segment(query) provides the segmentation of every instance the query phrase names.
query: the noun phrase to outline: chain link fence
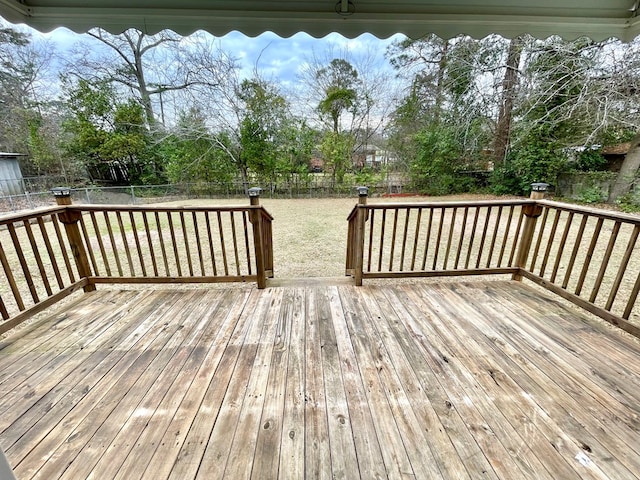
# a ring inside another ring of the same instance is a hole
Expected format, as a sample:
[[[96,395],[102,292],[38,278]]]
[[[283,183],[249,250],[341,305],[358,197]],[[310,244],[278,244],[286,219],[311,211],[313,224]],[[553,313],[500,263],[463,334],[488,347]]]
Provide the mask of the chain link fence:
[[[117,187],[91,186],[71,189],[73,201],[77,203],[111,205],[136,205],[167,202],[200,198],[244,198],[249,187],[258,186],[263,189],[262,196],[266,198],[311,198],[356,196],[355,188],[358,184],[354,179],[341,185],[333,185],[330,176],[321,174],[302,179],[295,177],[275,183],[255,181],[245,184],[241,181],[221,183],[193,183],[141,186],[121,186]],[[22,194],[0,196],[0,212],[12,212],[56,205],[55,199],[50,191],[51,186],[45,189],[37,190],[26,189]],[[405,181],[400,175],[388,175],[384,181],[373,184],[364,182],[370,189],[370,196],[403,193]]]

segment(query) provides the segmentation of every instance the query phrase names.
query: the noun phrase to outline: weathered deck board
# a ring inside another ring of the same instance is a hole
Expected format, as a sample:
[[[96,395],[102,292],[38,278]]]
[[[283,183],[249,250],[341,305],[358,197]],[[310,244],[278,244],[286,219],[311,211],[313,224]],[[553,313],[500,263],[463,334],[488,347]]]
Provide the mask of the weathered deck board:
[[[325,284],[258,289],[95,291],[0,343],[0,443],[19,478],[174,479],[422,478],[429,479],[631,479],[640,477],[640,342],[580,315],[538,291],[517,282],[488,281],[350,286]]]

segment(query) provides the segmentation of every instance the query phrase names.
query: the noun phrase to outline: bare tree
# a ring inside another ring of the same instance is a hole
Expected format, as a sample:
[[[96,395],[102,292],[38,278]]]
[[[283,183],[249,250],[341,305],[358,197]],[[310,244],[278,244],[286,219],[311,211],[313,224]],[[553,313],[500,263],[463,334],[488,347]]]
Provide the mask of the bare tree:
[[[518,73],[523,43],[521,37],[514,37],[509,43],[504,76],[502,82],[502,95],[494,137],[494,157],[496,164],[500,164],[505,161],[510,139],[510,133],[517,91]]]
[[[380,54],[371,50],[361,51],[356,54],[346,49],[336,49],[330,48],[321,54],[313,53],[305,62],[300,77],[303,90],[301,95],[303,100],[298,103],[305,105],[305,116],[309,117],[309,112],[316,112],[318,124],[335,131],[346,132],[354,136],[354,150],[368,144],[372,137],[380,135],[388,120],[389,115],[398,96],[398,82],[389,71],[380,68]]]
[[[136,29],[130,29],[119,35],[113,35],[101,29],[94,29],[87,33],[106,48],[94,51],[88,42],[84,42],[70,60],[67,67],[69,72],[87,80],[105,80],[118,84],[133,93],[143,105],[148,125],[153,126],[158,120],[156,106],[163,101],[162,94],[169,92],[194,90],[200,87],[216,89],[220,86],[220,79],[235,67],[233,59],[219,48],[197,36],[190,37],[186,40],[172,32],[166,31],[150,36]],[[160,102],[154,102],[155,95],[159,97]]]

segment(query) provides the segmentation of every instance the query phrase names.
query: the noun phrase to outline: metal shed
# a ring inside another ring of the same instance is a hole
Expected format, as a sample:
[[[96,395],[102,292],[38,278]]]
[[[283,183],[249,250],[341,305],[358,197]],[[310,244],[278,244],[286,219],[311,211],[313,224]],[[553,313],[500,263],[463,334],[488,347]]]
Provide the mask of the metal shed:
[[[19,195],[24,193],[24,183],[22,174],[19,163],[19,158],[25,156],[25,154],[0,152],[0,196],[15,195]]]

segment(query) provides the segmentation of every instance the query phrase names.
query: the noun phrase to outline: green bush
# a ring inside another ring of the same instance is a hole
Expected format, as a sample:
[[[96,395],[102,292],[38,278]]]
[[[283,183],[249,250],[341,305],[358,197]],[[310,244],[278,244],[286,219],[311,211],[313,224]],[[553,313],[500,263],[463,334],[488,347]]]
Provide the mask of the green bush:
[[[493,193],[501,195],[506,194],[525,195],[530,192],[530,185],[535,182],[544,182],[552,185],[556,185],[560,173],[568,170],[568,162],[566,157],[556,145],[542,136],[531,135],[528,140],[524,142],[508,156],[506,164],[495,169],[490,182]]]
[[[601,154],[600,150],[587,149],[580,153],[575,163],[575,168],[580,171],[590,172],[595,171],[601,171],[605,169],[607,165],[607,160]]]
[[[476,186],[473,179],[461,173],[462,167],[461,159],[462,155],[460,144],[456,139],[453,132],[445,127],[434,127],[417,134],[414,139],[417,147],[416,159],[411,163],[409,171],[413,189],[421,193],[429,195],[445,195],[470,191]]]
[[[597,203],[601,203],[606,202],[607,198],[607,194],[603,191],[601,187],[593,185],[582,190],[578,192],[577,200],[583,203],[590,203],[588,204]]]
[[[625,212],[629,213],[640,212],[640,194],[634,191],[633,191],[619,197],[616,202],[620,209]]]

